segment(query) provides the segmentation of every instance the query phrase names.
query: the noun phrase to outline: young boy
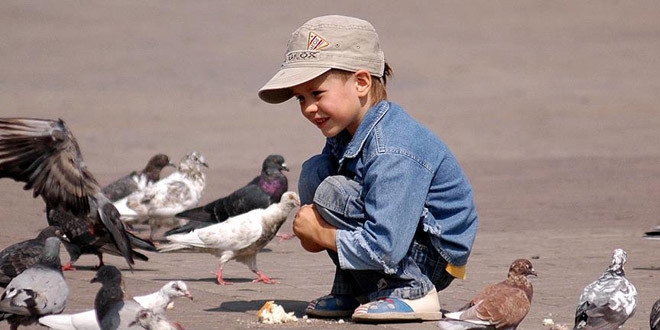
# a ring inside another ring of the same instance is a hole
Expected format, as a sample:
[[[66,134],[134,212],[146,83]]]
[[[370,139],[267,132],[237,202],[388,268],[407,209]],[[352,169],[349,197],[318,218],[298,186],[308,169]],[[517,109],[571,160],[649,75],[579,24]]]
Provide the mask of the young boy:
[[[285,59],[279,71],[259,92],[260,98],[269,103],[280,103],[294,97],[298,100],[303,116],[316,126],[327,139],[322,153],[311,158],[303,164],[299,184],[299,192],[303,205],[294,220],[294,231],[306,251],[315,252],[326,250],[336,266],[335,278],[330,295],[311,301],[305,312],[314,317],[352,317],[354,321],[436,320],[441,317],[437,292],[446,288],[454,278],[464,278],[466,264],[477,232],[478,220],[471,186],[454,156],[443,142],[429,130],[413,119],[399,106],[387,100],[385,82],[391,71],[380,48],[377,33],[369,22],[356,18],[332,15],[313,18],[295,31],[289,40]]]

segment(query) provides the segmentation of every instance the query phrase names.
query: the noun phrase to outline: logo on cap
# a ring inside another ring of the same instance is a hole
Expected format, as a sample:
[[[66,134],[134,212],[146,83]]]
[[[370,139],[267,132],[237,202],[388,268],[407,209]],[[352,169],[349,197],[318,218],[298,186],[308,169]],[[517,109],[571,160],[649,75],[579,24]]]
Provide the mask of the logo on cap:
[[[324,48],[330,45],[328,41],[327,41],[322,37],[314,32],[309,32],[307,50],[319,50]]]

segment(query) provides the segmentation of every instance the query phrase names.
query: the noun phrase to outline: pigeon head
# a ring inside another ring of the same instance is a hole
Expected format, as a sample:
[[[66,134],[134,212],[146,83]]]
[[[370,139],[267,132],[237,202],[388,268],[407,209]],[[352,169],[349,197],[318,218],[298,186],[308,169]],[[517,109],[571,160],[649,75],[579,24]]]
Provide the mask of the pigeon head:
[[[171,281],[163,287],[164,292],[171,297],[185,297],[193,301],[193,297],[189,291],[185,282],[181,281]]]
[[[41,263],[51,266],[55,268],[61,269],[60,254],[60,250],[61,240],[57,237],[48,237],[44,244],[44,249],[41,255],[40,260]]]
[[[627,253],[622,249],[618,248],[613,251],[612,256],[612,260],[610,265],[608,269],[608,271],[623,275],[625,274],[624,267],[625,262],[626,264],[627,258]]]
[[[529,260],[525,259],[516,259],[511,265],[509,271],[509,276],[514,276],[518,277],[522,276],[524,277],[532,275],[534,276],[538,276],[532,264]]]
[[[183,157],[178,165],[178,169],[180,172],[189,173],[196,175],[197,173],[201,173],[201,166],[208,167],[205,161],[205,157],[200,153],[195,151],[188,154]]]
[[[274,169],[280,171],[282,170],[289,171],[289,169],[286,164],[283,156],[279,155],[269,155],[264,161],[262,165],[262,171],[266,171],[270,169]]]
[[[163,154],[157,154],[150,159],[147,165],[147,168],[152,167],[161,169],[167,166],[171,166],[175,167],[174,163],[171,162],[169,157],[167,155]]]
[[[37,237],[37,239],[44,241],[48,238],[51,237],[56,237],[60,239],[61,240],[68,241],[68,239],[62,230],[59,226],[49,226],[45,228],[41,230],[41,231]]]
[[[109,265],[105,265],[98,268],[96,276],[89,282],[94,283],[101,283],[102,285],[111,284],[121,284],[122,280],[122,276],[121,273],[117,267]]]
[[[291,206],[291,208],[295,207],[300,206],[301,203],[298,194],[292,191],[288,191],[283,194],[281,198],[280,203],[281,203],[287,206]]]

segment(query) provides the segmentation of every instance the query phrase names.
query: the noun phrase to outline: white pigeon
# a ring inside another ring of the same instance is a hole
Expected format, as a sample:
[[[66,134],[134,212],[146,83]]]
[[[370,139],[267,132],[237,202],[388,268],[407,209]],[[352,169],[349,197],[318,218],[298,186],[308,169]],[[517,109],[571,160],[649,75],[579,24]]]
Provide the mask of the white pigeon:
[[[289,191],[283,194],[279,203],[272,204],[264,209],[257,209],[229,218],[223,222],[196,229],[189,233],[165,236],[169,243],[159,246],[159,251],[166,252],[189,248],[199,249],[212,254],[219,258],[219,264],[216,278],[219,284],[224,285],[231,284],[223,279],[223,267],[229,261],[234,259],[247,265],[251,271],[259,276],[253,282],[262,282],[271,284],[275,282],[260,271],[256,264],[256,254],[272,240],[281,226],[286,220],[295,207],[300,206],[300,200],[297,193]]]
[[[61,313],[64,309],[68,298],[69,290],[63,275],[59,256],[61,240],[55,236],[46,239],[43,252],[39,261],[11,280],[0,298],[0,319],[6,319],[10,325],[10,329],[17,329],[19,325],[28,325],[37,321],[40,316],[44,315]]]
[[[579,299],[578,305],[576,309],[574,329],[617,329],[634,315],[638,301],[638,295],[635,287],[625,276],[624,265],[627,259],[627,253],[622,249],[614,249],[612,256],[612,261],[610,265],[600,278],[585,287]]]
[[[175,227],[182,224],[175,218],[175,214],[197,206],[203,195],[206,181],[205,175],[202,171],[202,167],[208,167],[202,154],[198,152],[192,152],[183,157],[178,166],[177,170],[166,177],[113,203],[119,212],[122,220],[127,223],[148,223],[150,227],[150,239],[153,240],[154,233],[162,226]]]
[[[157,291],[147,295],[133,297],[133,299],[143,307],[150,310],[154,314],[164,314],[165,310],[170,308],[173,303],[173,299],[181,297],[185,297],[192,300],[193,298],[189,291],[185,282],[181,281],[170,281]],[[100,330],[96,317],[95,310],[90,310],[74,314],[49,315],[40,318],[39,323],[53,330]]]

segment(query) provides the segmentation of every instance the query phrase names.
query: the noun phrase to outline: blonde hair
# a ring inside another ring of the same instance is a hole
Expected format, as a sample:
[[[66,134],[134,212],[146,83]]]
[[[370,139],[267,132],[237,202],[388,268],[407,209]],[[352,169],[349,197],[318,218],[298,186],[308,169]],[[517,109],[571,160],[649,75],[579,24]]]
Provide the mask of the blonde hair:
[[[392,68],[386,61],[384,71],[382,77],[372,76],[372,82],[370,90],[372,97],[372,103],[368,106],[372,106],[383,100],[387,100],[387,92],[386,87],[388,79],[392,76]],[[349,78],[354,72],[338,69],[332,69],[331,72],[339,75],[345,80]]]

